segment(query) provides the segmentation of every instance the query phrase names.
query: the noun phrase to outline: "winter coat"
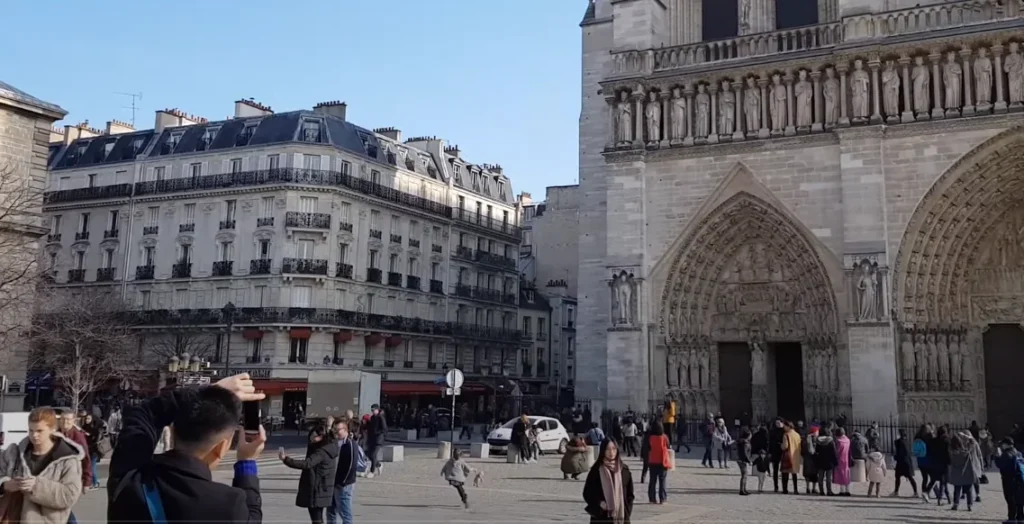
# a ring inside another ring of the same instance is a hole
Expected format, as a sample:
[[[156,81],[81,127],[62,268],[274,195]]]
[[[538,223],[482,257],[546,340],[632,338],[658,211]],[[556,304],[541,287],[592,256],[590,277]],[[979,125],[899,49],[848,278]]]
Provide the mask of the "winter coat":
[[[605,501],[599,470],[600,466],[595,466],[589,470],[583,491],[583,498],[586,505],[586,511],[591,517],[590,524],[604,524],[611,521],[600,507],[601,503]],[[624,524],[629,524],[635,497],[632,477],[628,466],[622,463],[621,480],[623,489],[624,519]]]
[[[441,474],[448,482],[456,482],[464,484],[471,479],[475,479],[481,472],[471,467],[463,459],[449,459],[442,469]]]
[[[897,476],[911,477],[914,471],[913,460],[906,438],[898,438],[894,443],[894,450],[895,472]]]
[[[759,431],[751,437],[751,446],[752,454],[755,455],[762,451],[767,453],[769,448],[768,435],[767,431],[763,432]]]
[[[980,470],[969,449],[960,449],[950,453],[949,457],[948,476],[947,481],[950,485],[957,486],[969,486],[975,484],[978,480],[982,472]]]
[[[946,438],[933,437],[927,443],[927,461],[929,472],[935,475],[942,475],[946,473],[950,463],[949,440]]]
[[[813,460],[816,469],[820,472],[834,470],[838,463],[835,440],[830,436],[824,435],[817,438],[815,444],[815,450]]]
[[[872,427],[867,430],[865,435],[868,449],[870,451],[879,450],[879,432],[876,428]]]
[[[566,449],[561,460],[561,470],[563,474],[570,475],[579,475],[585,472],[587,468],[587,445],[576,447],[570,445]]]
[[[748,464],[752,462],[751,445],[749,439],[742,437],[736,440],[737,457],[736,461],[741,464]]]
[[[851,441],[846,436],[842,436],[835,439],[836,459],[836,466],[833,471],[833,481],[836,485],[843,486],[847,486],[851,483],[850,460]]]
[[[778,428],[773,426],[769,431],[769,445],[768,450],[772,461],[775,462],[781,460],[782,452],[783,428]]]
[[[89,486],[92,484],[91,465],[90,456],[88,450],[87,438],[84,432],[78,427],[73,427],[65,433],[65,437],[77,445],[83,450],[83,455],[81,458],[81,464],[82,486]]]
[[[648,453],[646,459],[646,464],[661,466],[667,469],[672,465],[670,454],[672,453],[668,439],[665,435],[649,435],[644,439],[648,441]]]
[[[887,468],[884,455],[878,451],[873,451],[868,454],[866,461],[866,473],[868,481],[874,483],[880,483],[885,480]]]
[[[794,430],[788,430],[784,432],[783,439],[782,473],[795,474],[801,471],[802,462],[801,459],[801,440],[799,434]]]
[[[857,432],[855,432],[850,440],[851,441],[850,454],[851,462],[855,460],[866,460],[868,453],[868,441],[864,436]]]
[[[35,479],[35,485],[30,494],[22,494],[22,507],[19,522],[23,524],[67,524],[73,507],[81,495],[83,487],[82,480],[81,463],[86,451],[79,445],[57,432],[53,437],[55,443],[52,460]],[[19,444],[10,446],[0,454],[0,484],[15,477],[31,477],[31,472],[25,458],[31,447],[29,438],[25,438]],[[12,495],[4,495],[1,499]]]
[[[979,443],[983,459],[991,458],[995,453],[995,446],[990,432],[986,430],[981,430],[979,433]]]
[[[803,439],[801,452],[802,456],[802,472],[805,479],[811,482],[816,482],[818,477],[818,469],[815,463],[814,458],[816,451],[817,438],[815,434],[810,434],[808,437]]]
[[[733,440],[726,427],[716,427],[712,434],[712,450],[717,451],[727,449],[731,446]]]
[[[1015,449],[1011,448],[1008,452],[998,449],[993,461],[1000,472],[1003,494],[1005,500],[1024,501],[1024,482],[1020,481],[1017,476],[1018,471],[1016,462],[1019,452]]]
[[[302,460],[286,457],[283,463],[288,467],[301,470],[295,504],[299,507],[308,508],[322,508],[331,507],[336,469],[338,462],[339,446],[333,441],[310,444],[307,450],[306,458]]]

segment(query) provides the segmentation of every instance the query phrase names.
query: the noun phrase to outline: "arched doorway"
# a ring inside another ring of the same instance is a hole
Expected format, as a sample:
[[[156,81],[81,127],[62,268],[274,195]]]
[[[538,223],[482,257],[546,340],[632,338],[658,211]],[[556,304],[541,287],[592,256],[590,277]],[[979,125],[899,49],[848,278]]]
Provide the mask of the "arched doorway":
[[[966,418],[986,419],[1000,437],[1014,423],[1024,422],[1024,406],[1019,401],[1019,371],[1024,363],[1024,263],[1024,131],[1016,127],[991,138],[960,159],[937,180],[915,209],[903,238],[895,265],[894,306],[901,327],[899,357],[900,409],[909,419],[960,423]]]
[[[836,301],[829,276],[810,237],[774,203],[743,190],[725,200],[689,229],[671,260],[662,296],[660,326],[666,353],[666,391],[672,396],[704,405],[687,407],[689,414],[720,411],[728,420],[748,418],[761,419],[775,413],[794,419],[833,415],[839,408],[841,386],[839,373],[840,353]]]

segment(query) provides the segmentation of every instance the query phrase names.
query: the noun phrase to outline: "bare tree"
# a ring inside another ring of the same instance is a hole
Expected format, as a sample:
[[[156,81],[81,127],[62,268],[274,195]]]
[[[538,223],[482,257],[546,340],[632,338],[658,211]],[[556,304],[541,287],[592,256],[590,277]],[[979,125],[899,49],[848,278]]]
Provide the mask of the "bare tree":
[[[21,173],[10,164],[0,165],[0,340],[27,326],[32,313],[33,299],[39,279],[39,238],[46,233],[41,212],[42,200],[42,189],[26,172]],[[10,346],[10,341],[4,345]]]
[[[207,360],[212,357],[215,349],[216,334],[211,333],[195,326],[182,326],[182,327],[147,335],[144,343],[149,353],[156,357],[161,365],[174,357],[180,357],[184,354],[188,354],[192,357]]]
[[[81,399],[111,380],[122,378],[139,366],[140,357],[137,345],[137,336],[131,325],[129,312],[115,295],[109,291],[86,290],[81,292],[64,289],[51,291],[40,299],[40,310],[34,321],[34,347],[30,357],[30,367],[52,371],[58,385],[71,396],[71,407],[80,408]]]

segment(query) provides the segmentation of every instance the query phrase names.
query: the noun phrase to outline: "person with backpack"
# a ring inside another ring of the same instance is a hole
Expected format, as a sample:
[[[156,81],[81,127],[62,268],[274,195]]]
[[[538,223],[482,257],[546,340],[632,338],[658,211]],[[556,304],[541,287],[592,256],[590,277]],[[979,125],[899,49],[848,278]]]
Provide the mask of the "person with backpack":
[[[360,459],[362,460],[364,471],[367,462],[359,445],[350,438],[347,421],[343,418],[335,421],[334,433],[337,437],[338,456],[333,485],[333,496],[326,517],[326,524],[335,524],[339,520],[344,524],[353,524],[352,502]]]
[[[906,430],[900,429],[898,434],[898,438],[894,443],[895,481],[895,488],[889,497],[898,497],[902,477],[906,478],[913,490],[915,499],[918,495],[917,485],[915,481],[913,471],[914,471],[913,460],[907,441]],[[925,453],[923,441],[921,444],[921,453]],[[914,443],[916,453],[916,447],[918,442],[916,439]]]
[[[1015,440],[1011,437],[1005,437],[1000,443],[993,460],[999,470],[1002,483],[1002,490],[1007,506],[1007,522],[1024,522],[1024,457],[1015,447]]]
[[[922,489],[920,493],[922,500],[926,503],[930,501],[926,487],[929,485],[931,467],[928,462],[928,455],[927,451],[928,443],[932,437],[931,431],[929,425],[922,425],[916,434],[912,446],[912,453],[918,469],[921,473],[922,477],[921,485]]]

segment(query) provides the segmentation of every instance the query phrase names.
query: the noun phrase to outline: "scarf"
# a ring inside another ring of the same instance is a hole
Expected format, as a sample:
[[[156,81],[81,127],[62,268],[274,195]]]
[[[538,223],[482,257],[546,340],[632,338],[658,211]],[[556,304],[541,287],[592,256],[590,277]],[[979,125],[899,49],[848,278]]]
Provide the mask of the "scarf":
[[[623,489],[621,471],[616,463],[609,464],[607,461],[603,461],[600,470],[600,479],[608,515],[612,522],[616,524],[622,524],[625,520],[624,494]]]

